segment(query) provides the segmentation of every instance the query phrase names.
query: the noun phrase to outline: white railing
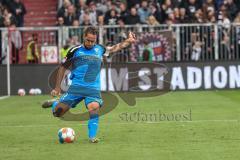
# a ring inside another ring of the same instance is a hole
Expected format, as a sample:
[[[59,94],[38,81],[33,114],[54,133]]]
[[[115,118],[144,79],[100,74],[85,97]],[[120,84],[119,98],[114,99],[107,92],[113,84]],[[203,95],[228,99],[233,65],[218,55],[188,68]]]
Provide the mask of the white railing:
[[[128,31],[132,31],[137,34],[146,33],[157,33],[166,30],[171,30],[173,39],[172,44],[172,57],[170,61],[206,61],[229,60],[240,60],[240,24],[232,24],[228,26],[217,24],[175,24],[170,26],[166,25],[151,26],[145,25],[138,25],[119,27],[121,26],[103,26],[99,27],[99,36],[98,43],[106,45],[111,44],[115,44],[125,39]],[[39,34],[39,42],[40,46],[45,45],[53,45],[57,46],[59,50],[64,46],[69,38],[74,38],[76,43],[82,43],[82,39],[81,34],[83,33],[84,27],[26,27],[17,29],[22,33],[23,37],[23,42],[25,42],[25,45],[23,45],[22,56],[26,54],[26,42],[31,38],[30,35],[35,32]],[[1,28],[0,30],[2,34],[2,56],[7,50],[9,40],[7,40],[9,30],[5,28]],[[127,59],[120,56],[114,62],[131,61],[130,58]],[[131,54],[131,48],[121,51],[122,55],[127,55]],[[24,63],[23,61],[20,63]],[[60,62],[60,55],[59,60]]]

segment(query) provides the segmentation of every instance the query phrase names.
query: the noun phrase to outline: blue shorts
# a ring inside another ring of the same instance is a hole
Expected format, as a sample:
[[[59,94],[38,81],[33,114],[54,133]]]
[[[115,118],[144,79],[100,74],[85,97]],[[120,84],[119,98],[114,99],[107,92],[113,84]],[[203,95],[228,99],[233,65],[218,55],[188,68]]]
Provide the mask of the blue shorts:
[[[92,102],[98,102],[100,106],[101,107],[103,103],[103,100],[101,98],[89,97],[85,97],[78,95],[76,95],[72,94],[66,93],[62,95],[59,100],[60,103],[63,103],[67,105],[72,108],[77,107],[75,106],[83,100],[85,101],[85,106],[87,107],[88,104]]]

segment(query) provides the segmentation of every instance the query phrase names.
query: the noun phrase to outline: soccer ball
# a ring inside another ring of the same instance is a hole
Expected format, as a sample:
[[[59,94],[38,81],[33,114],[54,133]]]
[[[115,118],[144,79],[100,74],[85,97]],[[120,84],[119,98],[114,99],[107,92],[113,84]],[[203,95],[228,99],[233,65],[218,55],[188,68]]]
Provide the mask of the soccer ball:
[[[73,129],[71,128],[61,128],[58,132],[58,136],[60,144],[61,143],[70,143],[74,142],[75,138],[75,133]]]
[[[35,94],[38,95],[42,94],[42,93],[41,89],[37,88],[35,90]]]
[[[24,89],[18,89],[18,95],[21,96],[25,96],[26,93]]]
[[[35,95],[35,89],[31,88],[29,91],[29,95]]]

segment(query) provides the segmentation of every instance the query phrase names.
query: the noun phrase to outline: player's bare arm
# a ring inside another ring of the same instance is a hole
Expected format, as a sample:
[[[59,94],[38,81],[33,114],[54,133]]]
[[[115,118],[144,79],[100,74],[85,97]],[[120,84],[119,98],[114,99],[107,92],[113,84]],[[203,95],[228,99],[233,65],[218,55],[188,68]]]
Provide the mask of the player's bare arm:
[[[63,66],[60,66],[58,70],[56,82],[56,84],[55,88],[51,91],[51,95],[54,96],[59,96],[61,93],[61,82],[64,76],[64,74],[66,70],[67,69]]]
[[[117,52],[127,47],[133,43],[135,43],[136,39],[136,37],[134,33],[133,32],[129,32],[128,38],[124,41],[115,45],[111,46],[107,46],[106,48],[108,53],[112,53]]]
[[[51,91],[51,95],[55,97],[56,96],[60,96],[61,92],[61,83],[64,77],[65,73],[65,72],[67,69],[68,68],[71,66],[72,62],[71,60],[67,60],[66,62],[61,65],[58,69],[56,79],[56,83],[55,88]],[[68,59],[70,59],[74,52],[69,52],[68,54],[70,58]]]

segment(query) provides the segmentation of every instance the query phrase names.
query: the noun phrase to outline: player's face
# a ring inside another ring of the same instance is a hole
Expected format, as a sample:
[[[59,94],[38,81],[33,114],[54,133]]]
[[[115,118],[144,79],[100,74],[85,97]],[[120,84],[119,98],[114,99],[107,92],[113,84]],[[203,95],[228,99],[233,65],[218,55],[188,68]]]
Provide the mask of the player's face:
[[[84,40],[84,45],[87,49],[91,49],[95,44],[97,40],[97,35],[92,34],[88,33],[90,34],[85,35]]]

